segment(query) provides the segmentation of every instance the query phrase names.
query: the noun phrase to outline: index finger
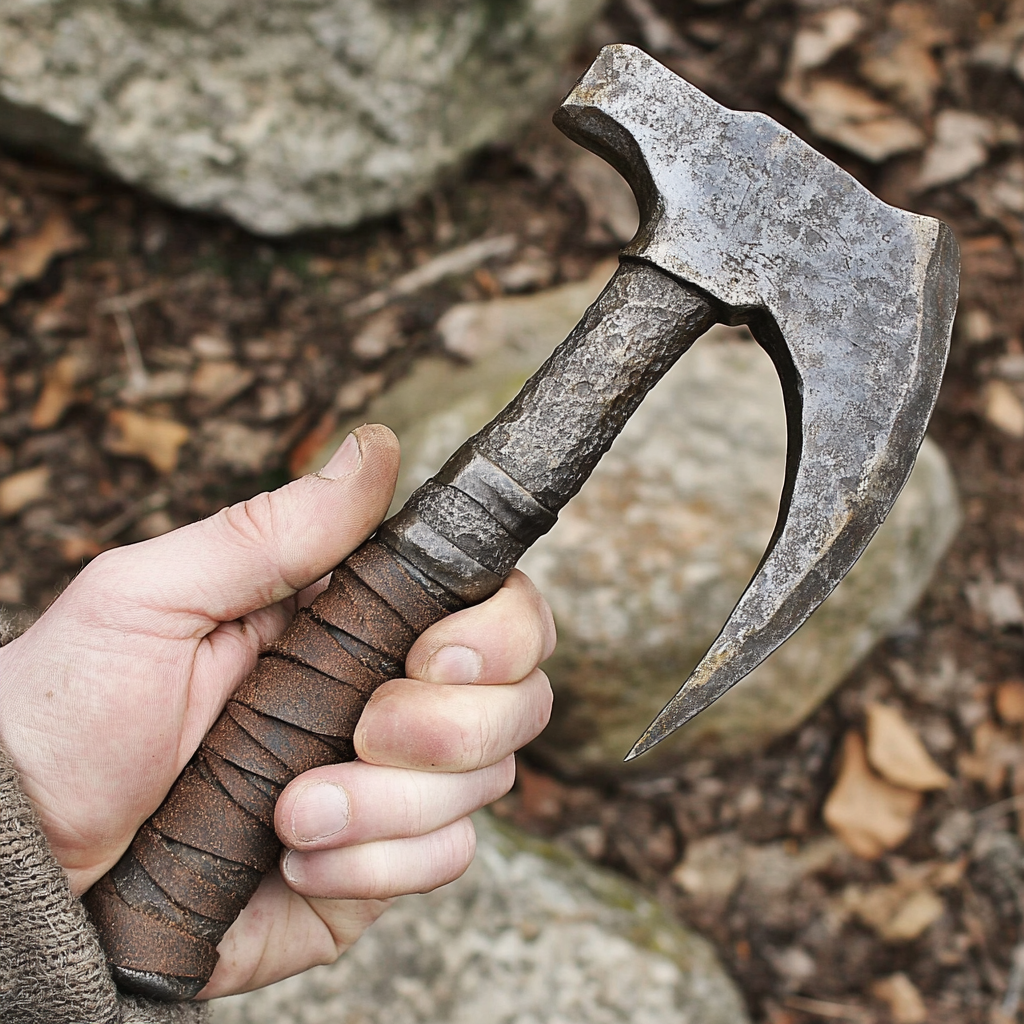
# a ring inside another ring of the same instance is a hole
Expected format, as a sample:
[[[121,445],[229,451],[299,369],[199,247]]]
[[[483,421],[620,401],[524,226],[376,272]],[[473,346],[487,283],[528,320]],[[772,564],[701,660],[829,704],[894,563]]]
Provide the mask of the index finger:
[[[553,651],[555,644],[555,627],[550,608],[529,579],[520,571],[514,569],[499,591],[483,603],[454,613],[428,629],[417,639],[406,659],[406,674],[410,678],[426,682],[449,684],[508,684],[524,679]]]

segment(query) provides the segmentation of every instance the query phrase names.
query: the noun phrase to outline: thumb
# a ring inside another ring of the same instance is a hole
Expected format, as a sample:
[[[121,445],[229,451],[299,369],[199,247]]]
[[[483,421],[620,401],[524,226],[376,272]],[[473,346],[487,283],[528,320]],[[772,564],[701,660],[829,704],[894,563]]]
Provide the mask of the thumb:
[[[223,510],[207,519],[135,546],[132,558],[126,556],[117,573],[117,591],[136,607],[224,623],[285,599],[322,577],[361,543],[374,530],[386,512],[393,495],[399,463],[398,441],[388,428],[380,425],[364,425],[349,435],[322,470]],[[120,549],[127,556],[132,549]]]

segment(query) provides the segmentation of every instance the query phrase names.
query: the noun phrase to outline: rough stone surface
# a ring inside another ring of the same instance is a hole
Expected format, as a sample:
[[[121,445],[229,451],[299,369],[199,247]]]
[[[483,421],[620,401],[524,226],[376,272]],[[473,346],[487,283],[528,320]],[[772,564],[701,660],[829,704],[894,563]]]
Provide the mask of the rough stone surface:
[[[938,448],[926,442],[911,478],[891,515],[845,581],[795,636],[716,704],[649,754],[624,767],[620,760],[709,646],[753,573],[773,531],[784,472],[785,417],[777,374],[765,353],[739,332],[716,327],[690,351],[650,394],[578,496],[565,508],[555,529],[532,548],[520,563],[551,601],[559,631],[559,648],[546,666],[557,694],[553,721],[534,748],[565,773],[668,771],[687,751],[743,752],[766,744],[793,728],[824,699],[877,640],[900,625],[920,596],[959,524],[959,508],[950,469]],[[551,346],[572,326],[601,281],[522,298],[455,307],[440,325],[448,345],[466,352],[477,346],[482,359],[464,371],[423,368],[371,408],[365,417],[390,423],[403,441],[404,464],[396,506],[466,438],[504,405]],[[543,318],[547,333],[534,327]]]
[[[744,1024],[749,1020],[739,995],[706,942],[683,929],[630,884],[546,844],[494,825],[486,815],[477,815],[478,854],[464,878],[429,895],[401,898],[335,965],[314,970],[261,991],[215,1002],[212,1017],[213,1024],[493,1024]]]
[[[407,204],[470,151],[507,136],[554,96],[563,59],[602,4],[602,0],[435,0],[428,4],[402,0],[83,0],[9,0],[0,6],[0,135],[15,143],[47,146],[65,157],[98,165],[179,205],[227,214],[255,231],[274,234],[310,227],[346,226]]]

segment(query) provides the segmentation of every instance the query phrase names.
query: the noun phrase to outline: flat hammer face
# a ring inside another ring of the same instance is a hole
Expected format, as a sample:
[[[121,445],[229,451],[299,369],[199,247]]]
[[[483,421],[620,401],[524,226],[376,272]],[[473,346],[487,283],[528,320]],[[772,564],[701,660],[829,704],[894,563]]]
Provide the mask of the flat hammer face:
[[[717,300],[725,323],[746,323],[774,361],[782,381],[789,426],[788,466],[778,522],[763,562],[706,657],[629,754],[634,757],[692,717],[746,675],[804,622],[849,570],[891,508],[910,473],[936,399],[947,354],[957,296],[958,249],[945,224],[885,205],[837,166],[765,115],[725,109],[634,46],[606,46],[554,117],[563,132],[612,163],[634,188],[641,210],[641,228],[623,255],[655,266]]]

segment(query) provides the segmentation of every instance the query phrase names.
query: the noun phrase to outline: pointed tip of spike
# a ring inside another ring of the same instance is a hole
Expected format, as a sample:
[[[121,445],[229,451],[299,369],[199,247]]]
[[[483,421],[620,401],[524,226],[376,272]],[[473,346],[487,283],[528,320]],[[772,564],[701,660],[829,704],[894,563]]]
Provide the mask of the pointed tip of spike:
[[[624,759],[624,763],[630,762],[650,750],[706,708],[727,686],[718,692],[710,691],[705,682],[698,682],[696,671],[666,706],[662,710],[639,738]]]
[[[652,723],[635,743],[624,759],[624,763],[630,762],[650,750],[673,731],[674,727],[664,728],[665,710]]]

